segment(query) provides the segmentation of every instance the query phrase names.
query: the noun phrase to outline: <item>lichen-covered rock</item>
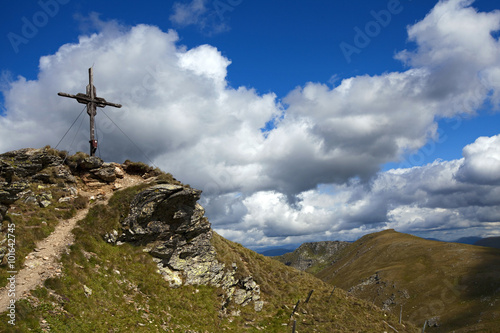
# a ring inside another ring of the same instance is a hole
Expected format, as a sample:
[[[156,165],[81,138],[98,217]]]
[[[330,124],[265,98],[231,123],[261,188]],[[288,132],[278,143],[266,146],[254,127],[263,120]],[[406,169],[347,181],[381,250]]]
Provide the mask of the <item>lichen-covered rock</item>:
[[[83,285],[84,291],[84,293],[86,297],[90,297],[91,296],[93,292],[91,288],[90,288],[85,285]]]
[[[177,185],[163,184],[150,187],[137,195],[132,202],[129,215],[122,223],[124,231],[122,236],[124,240],[131,242],[138,242],[145,245],[155,241],[153,251],[165,259],[169,259],[178,242],[192,241],[197,236],[210,231],[210,225],[207,219],[203,217],[204,211],[202,207],[195,202],[200,198],[201,191]]]
[[[5,234],[0,233],[0,265],[2,264],[6,264],[4,263],[4,259],[8,252],[7,246],[7,242],[8,240]]]
[[[0,205],[0,222],[4,220],[3,219],[8,209],[8,206],[1,204]]]
[[[45,208],[51,205],[51,201],[47,200],[41,200],[39,203],[40,207]]]
[[[161,264],[161,259],[155,258],[154,257],[154,261],[157,262],[158,267],[158,271],[163,277],[167,282],[169,282],[170,287],[174,288],[182,286],[184,282],[183,281],[182,273],[179,271],[175,271],[171,269],[168,267],[163,266],[162,262]]]
[[[238,289],[235,289],[234,293],[232,296],[233,301],[237,304],[240,304],[244,306],[253,301],[255,302],[260,300],[260,288],[256,282],[255,282],[251,276],[238,281]]]
[[[94,156],[87,156],[89,157],[85,157],[78,166],[83,169],[86,170],[90,170],[94,169],[99,168],[104,164],[103,160],[98,157]]]
[[[93,172],[94,175],[100,179],[106,182],[111,182],[115,181],[117,177],[115,171],[115,167],[110,165],[108,166],[102,167],[94,171]]]
[[[152,255],[158,266],[158,271],[173,288],[184,284],[193,285],[210,285],[222,288],[225,292],[224,309],[231,303],[243,306],[260,300],[260,288],[251,276],[240,280],[235,278],[236,266],[228,269],[216,259],[216,252],[211,243],[212,233],[209,222],[204,216],[204,208],[196,202],[200,197],[201,191],[180,185],[163,184],[153,186],[138,194],[131,203],[129,215],[122,223],[123,232],[117,240],[143,246]],[[264,303],[255,303],[254,308],[260,311]]]
[[[40,171],[48,167],[52,167],[60,165],[63,165],[63,161],[59,156],[55,156],[45,149],[35,149],[28,148],[9,152],[0,155],[0,175],[9,182],[11,182],[13,178],[25,178],[32,177]]]
[[[20,198],[20,193],[24,191],[29,185],[29,183],[24,181],[17,181],[9,184],[5,184],[5,182],[0,188],[0,204],[8,205],[13,203]]]
[[[262,301],[255,301],[254,304],[254,309],[257,313],[258,312],[262,311],[264,304],[264,302]]]
[[[51,193],[43,193],[37,196],[37,200],[39,204],[40,207],[45,208],[51,205],[53,197],[52,197]]]
[[[245,290],[241,289],[237,289],[233,294],[232,297],[235,303],[239,305],[243,304],[248,298],[247,299],[247,294]]]
[[[211,233],[210,224],[204,216],[204,209],[196,201],[200,198],[201,191],[178,185],[163,184],[154,186],[138,194],[132,202],[129,216],[122,222],[123,232],[119,240],[147,246],[148,251],[155,257],[162,259],[162,264],[178,271],[190,269],[192,259],[202,266],[213,260],[215,253],[210,243]]]
[[[64,163],[58,152],[51,149],[30,149],[28,148],[0,154],[0,222],[1,222],[10,206],[20,199],[23,199],[25,203],[31,203],[46,207],[52,203],[52,197],[35,197],[30,189],[34,183],[57,184],[62,186],[58,189],[63,189],[69,184],[76,184],[76,179],[72,174],[69,168]]]
[[[104,235],[104,240],[109,243],[114,244],[116,244],[118,239],[118,234],[117,230],[113,230],[113,231]]]
[[[55,178],[62,181],[66,183],[76,183],[76,179],[71,172],[68,167],[61,165],[59,166],[53,167],[53,170]]]

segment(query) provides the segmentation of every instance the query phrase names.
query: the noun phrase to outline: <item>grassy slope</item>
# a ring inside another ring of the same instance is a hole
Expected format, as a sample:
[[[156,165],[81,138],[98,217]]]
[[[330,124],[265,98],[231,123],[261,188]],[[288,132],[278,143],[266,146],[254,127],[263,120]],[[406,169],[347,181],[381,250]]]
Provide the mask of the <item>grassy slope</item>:
[[[426,332],[437,331],[446,332],[466,327],[462,332],[497,332],[500,318],[500,250],[454,243],[447,243],[427,240],[389,230],[383,232],[367,235],[344,249],[341,260],[316,275],[323,280],[347,290],[363,281],[377,272],[381,279],[380,283],[358,289],[354,293],[381,306],[383,301],[395,293],[396,304],[391,305],[393,312],[399,314],[400,304],[403,304],[403,318],[422,326],[424,321],[435,316],[439,316],[440,327],[426,330]],[[404,297],[404,289],[408,292],[410,298]]]
[[[414,332],[414,328],[409,326],[405,329],[402,325],[397,324],[397,319],[392,316],[388,316],[379,309],[368,303],[350,296],[342,290],[336,289],[332,297],[332,287],[326,284],[309,274],[286,266],[277,261],[249,250],[236,243],[231,242],[214,233],[214,244],[219,254],[219,260],[227,265],[235,261],[239,267],[245,267],[245,271],[250,272],[256,281],[261,287],[262,299],[266,302],[262,313],[257,316],[263,318],[261,325],[266,326],[266,332],[274,332],[289,331],[289,327],[284,330],[282,325],[288,323],[291,310],[298,300],[302,302],[299,308],[297,320],[297,330],[301,332],[380,332],[388,330],[387,322],[402,332]],[[305,304],[304,302],[309,292],[315,289],[309,303]],[[244,319],[246,315],[250,318],[256,314],[250,311],[245,313],[239,320]]]
[[[213,243],[219,254],[219,259],[229,265],[235,262],[241,275],[252,274],[256,282],[260,284],[265,305],[262,312],[256,313],[251,305],[242,308],[241,315],[236,317],[220,317],[219,311],[222,300],[222,291],[214,287],[187,286],[172,290],[156,271],[156,266],[149,255],[140,248],[129,245],[113,246],[103,241],[102,235],[117,227],[120,220],[125,217],[130,200],[145,185],[116,192],[108,206],[98,205],[91,209],[88,216],[80,222],[74,231],[75,241],[69,252],[62,257],[63,277],[47,280],[43,286],[33,291],[31,299],[17,302],[17,324],[15,328],[8,327],[6,320],[0,321],[0,331],[28,332],[41,332],[43,328],[50,327],[52,332],[222,332],[289,332],[291,309],[298,299],[304,300],[310,290],[315,290],[309,303],[301,305],[297,315],[297,330],[301,332],[380,332],[389,330],[387,322],[401,332],[415,332],[413,327],[403,328],[393,316],[388,316],[367,302],[355,299],[339,289],[330,297],[332,287],[308,274],[290,268],[227,240],[214,233]],[[92,289],[92,294],[86,294],[85,287]]]
[[[54,203],[45,208],[40,208],[38,202],[32,203],[27,203],[22,200],[18,200],[10,207],[9,212],[0,225],[1,232],[7,233],[9,223],[15,225],[14,235],[16,240],[16,269],[18,270],[23,267],[25,257],[35,249],[36,242],[45,238],[52,233],[59,220],[72,218],[76,213],[75,207],[80,208],[85,208],[82,204],[78,204],[76,201],[59,203],[58,201],[65,193],[55,184],[48,185],[44,184],[32,183],[29,188],[32,192],[33,197],[44,194],[51,194]],[[0,269],[0,287],[5,286],[7,282],[6,278],[8,277],[7,270]]]

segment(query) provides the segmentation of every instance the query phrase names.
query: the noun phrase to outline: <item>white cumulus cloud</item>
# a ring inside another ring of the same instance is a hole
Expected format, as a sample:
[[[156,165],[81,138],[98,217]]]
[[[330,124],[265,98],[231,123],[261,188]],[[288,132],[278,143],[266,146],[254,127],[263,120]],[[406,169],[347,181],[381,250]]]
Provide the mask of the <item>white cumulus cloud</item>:
[[[351,77],[330,88],[325,84],[308,82],[292,91],[280,102],[274,93],[260,94],[250,87],[232,87],[226,82],[231,60],[210,44],[189,48],[180,44],[177,32],[146,25],[123,27],[114,22],[98,22],[98,33],[80,36],[78,43],[62,45],[56,53],[41,58],[38,78],[33,80],[17,77],[0,86],[5,97],[4,114],[0,117],[1,151],[56,144],[84,106],[56,94],[60,91],[74,94],[84,91],[88,79],[86,69],[94,64],[94,78],[98,96],[123,105],[121,109],[106,108],[97,112],[97,130],[101,155],[107,160],[150,160],[184,182],[204,190],[203,202],[214,225],[223,235],[246,244],[289,243],[315,239],[351,238],[392,225],[402,231],[460,230],[468,226],[485,230],[499,221],[498,137],[482,138],[464,149],[464,160],[438,161],[428,166],[379,173],[381,165],[399,160],[402,154],[417,150],[437,135],[437,119],[475,112],[485,102],[498,104],[500,93],[500,42],[492,36],[500,27],[500,12],[481,13],[473,8],[470,1],[442,1],[421,21],[408,28],[409,38],[415,46],[396,55],[410,66],[406,71]],[[194,0],[186,5],[176,4],[171,19],[180,24],[203,21],[209,11],[207,2]],[[88,129],[86,125],[74,132],[58,147],[72,151],[88,151]],[[271,121],[275,126],[263,130]]]
[[[471,182],[479,184],[500,184],[500,135],[492,137],[480,137],[473,143],[463,148],[463,154],[465,158],[465,162],[458,171],[457,175],[459,179],[465,182]]]

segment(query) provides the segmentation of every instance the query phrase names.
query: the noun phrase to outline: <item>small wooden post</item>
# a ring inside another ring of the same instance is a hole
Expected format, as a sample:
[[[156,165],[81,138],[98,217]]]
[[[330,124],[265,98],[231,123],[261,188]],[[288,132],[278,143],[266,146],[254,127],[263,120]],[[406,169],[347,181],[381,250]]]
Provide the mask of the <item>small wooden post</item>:
[[[308,303],[314,290],[311,290],[308,295],[306,299],[305,303]]]
[[[296,331],[296,320],[294,320],[292,326],[292,333],[295,333]]]
[[[300,303],[300,299],[299,299],[296,304],[293,310],[292,311],[290,318],[292,318],[294,314],[298,308],[298,307]]]
[[[336,287],[335,285],[328,299],[329,301],[330,299],[333,295],[336,288]]]
[[[383,321],[384,323],[394,331],[398,333],[398,330],[385,321]]]
[[[90,156],[94,156],[97,149],[97,143],[95,139],[95,127],[96,105],[93,101],[87,104],[87,112],[90,117],[90,142],[89,140],[90,146]],[[86,88],[86,94],[91,100],[95,100],[96,94],[96,90],[93,84],[93,72],[92,68],[89,68],[89,84]]]

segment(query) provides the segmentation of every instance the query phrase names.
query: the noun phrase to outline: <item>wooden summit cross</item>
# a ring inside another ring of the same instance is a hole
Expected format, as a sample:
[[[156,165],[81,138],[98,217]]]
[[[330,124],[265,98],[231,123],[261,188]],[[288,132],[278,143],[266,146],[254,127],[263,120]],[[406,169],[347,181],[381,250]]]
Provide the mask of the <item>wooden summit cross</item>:
[[[58,95],[60,96],[72,98],[76,99],[80,103],[87,104],[87,112],[90,117],[90,156],[94,156],[97,149],[98,142],[95,138],[95,123],[96,107],[100,107],[103,108],[107,105],[119,108],[123,105],[109,102],[102,98],[96,96],[96,89],[93,83],[93,73],[92,68],[89,68],[89,83],[86,88],[86,94],[80,93],[73,95],[65,93],[59,92]]]

